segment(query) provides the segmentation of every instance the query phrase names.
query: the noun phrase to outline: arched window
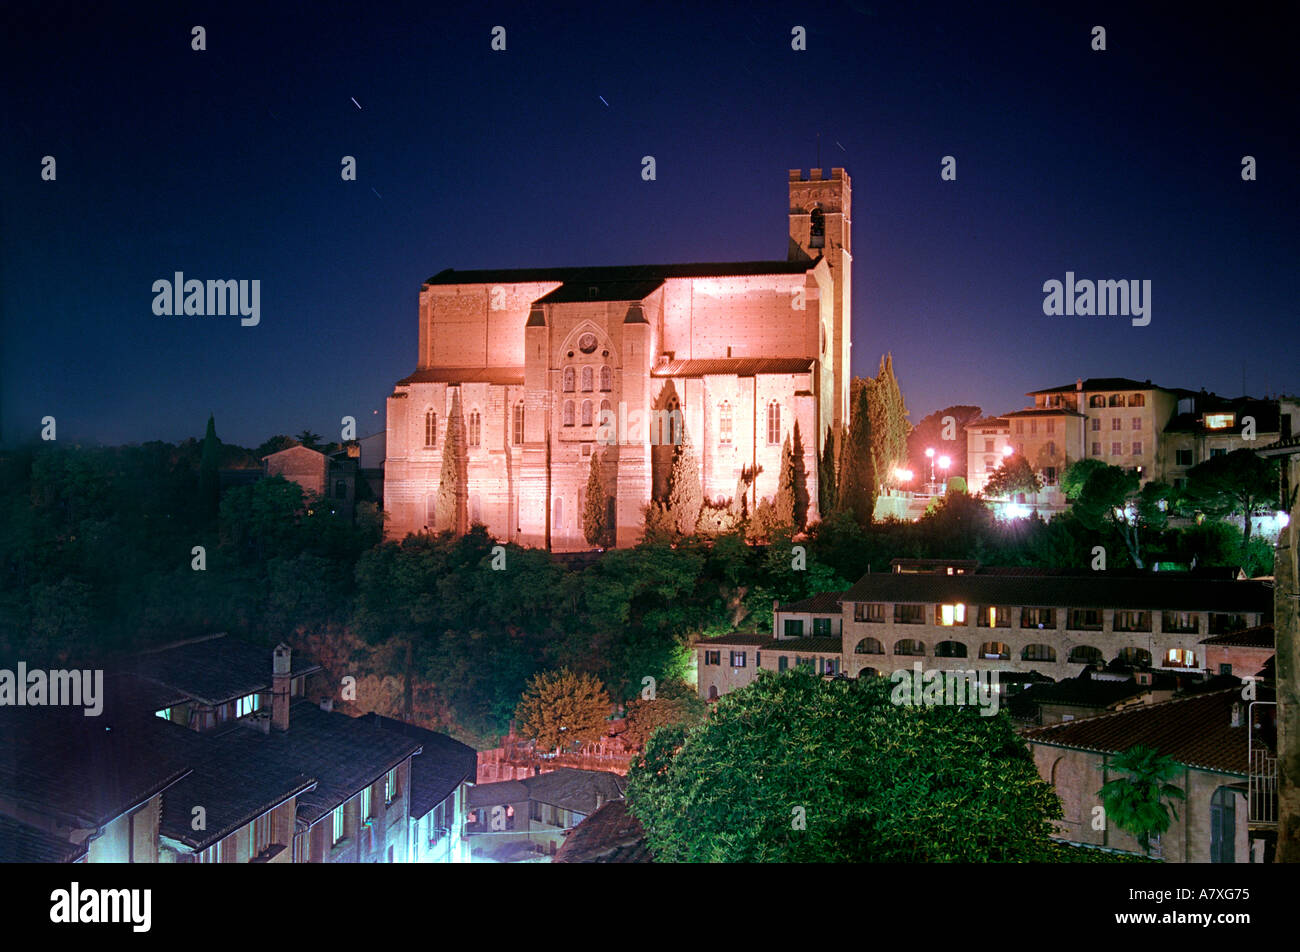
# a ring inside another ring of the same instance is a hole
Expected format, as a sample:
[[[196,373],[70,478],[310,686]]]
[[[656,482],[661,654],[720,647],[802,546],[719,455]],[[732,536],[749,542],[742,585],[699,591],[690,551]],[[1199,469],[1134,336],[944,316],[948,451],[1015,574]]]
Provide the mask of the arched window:
[[[708,699],[713,701],[718,699],[718,690],[716,685],[710,685]]]
[[[593,405],[591,400],[583,400],[581,407],[581,422],[582,426],[591,426],[593,421],[592,418]]]
[[[950,658],[966,658],[968,654],[966,644],[955,641],[941,641],[935,645],[935,657]]]
[[[1068,658],[1069,663],[1075,663],[1092,664],[1103,660],[1103,655],[1099,648],[1088,645],[1079,645],[1072,648]]]
[[[524,406],[522,402],[518,402],[514,407],[512,413],[512,441],[514,445],[522,445],[524,441]]]
[[[589,366],[583,366],[581,376],[581,389],[585,392],[589,392],[593,390],[593,369]]]
[[[563,411],[563,426],[575,426],[575,410],[574,401],[569,400],[564,402]]]
[[[730,444],[732,441],[732,410],[728,401],[724,400],[720,405],[719,410],[719,442],[723,444]]]
[[[1105,407],[1106,403],[1104,396],[1098,394],[1090,396],[1089,401],[1089,408],[1101,408]]]
[[[1151,664],[1151,653],[1146,649],[1130,646],[1121,649],[1117,655],[1116,660],[1124,664],[1140,667],[1149,667]]]
[[[810,231],[809,248],[825,248],[825,231],[824,212],[819,208],[815,208],[811,211],[810,218]]]
[[[870,667],[866,667],[859,671],[858,676],[860,679],[865,678],[873,678],[879,676],[879,672],[877,669]]]
[[[476,447],[480,445],[481,427],[481,416],[478,410],[476,409],[469,414],[468,439],[469,446]]]
[[[563,392],[573,392],[575,389],[575,372],[573,367],[565,367],[563,373]]]
[[[564,515],[563,498],[556,497],[553,503],[553,519],[552,530],[558,530],[563,528],[563,519]]]
[[[1113,394],[1108,399],[1108,407],[1123,407],[1125,404],[1125,399],[1123,394]]]
[[[1145,404],[1145,396],[1141,393],[1130,394],[1128,398],[1128,407],[1143,407]]]
[[[432,447],[436,446],[437,434],[437,415],[435,411],[431,409],[426,412],[425,419],[425,447]]]
[[[606,366],[602,366],[600,370],[600,390],[603,392],[608,392],[612,390],[612,371],[610,367]]]
[[[925,646],[923,642],[915,639],[902,639],[897,641],[894,647],[894,655],[923,656],[925,652]]]
[[[878,639],[871,637],[865,637],[858,642],[855,648],[855,653],[868,654],[884,654],[884,649],[882,644]]]
[[[1029,644],[1022,651],[1022,660],[1028,661],[1051,662],[1056,662],[1056,654],[1055,650],[1052,646],[1043,644]]]
[[[780,408],[779,403],[773,402],[768,405],[767,412],[767,443],[770,445],[779,445],[781,442],[781,431]]]
[[[981,645],[978,657],[985,659],[1000,660],[1007,660],[1010,656],[1009,648],[1005,643],[999,642],[988,642]]]
[[[1167,651],[1164,663],[1165,667],[1197,668],[1197,660],[1195,652],[1189,649],[1172,648]]]

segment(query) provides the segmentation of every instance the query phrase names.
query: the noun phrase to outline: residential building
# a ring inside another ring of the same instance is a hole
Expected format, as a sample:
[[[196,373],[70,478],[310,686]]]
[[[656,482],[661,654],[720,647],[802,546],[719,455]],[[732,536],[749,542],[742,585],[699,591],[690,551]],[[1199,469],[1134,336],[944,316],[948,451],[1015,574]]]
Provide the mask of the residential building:
[[[919,662],[929,669],[998,671],[1000,676],[1035,673],[1057,681],[1076,677],[1084,669],[1115,662],[1129,669],[1166,671],[1197,679],[1212,673],[1202,639],[1267,623],[1272,611],[1272,589],[1266,582],[1223,578],[1221,573],[1058,572],[1023,568],[981,566],[973,562],[896,560],[889,572],[866,573],[850,590],[776,608],[774,634],[736,633],[700,640],[695,646],[699,695],[710,700],[751,683],[760,669],[779,671],[801,665],[822,676],[888,674]],[[840,637],[792,635],[807,628],[784,625],[816,614],[809,606],[827,607],[834,598],[840,602]]]
[[[1180,391],[1175,415],[1165,426],[1161,443],[1160,471],[1166,481],[1179,488],[1183,486],[1191,468],[1214,457],[1242,449],[1256,449],[1287,438],[1300,431],[1300,401],[1290,398],[1259,400],[1247,397],[1224,398],[1203,391],[1199,393]]]
[[[1221,675],[1232,675],[1243,679],[1258,676],[1275,652],[1275,638],[1273,625],[1263,625],[1208,637],[1202,640],[1203,650],[1207,671]]]
[[[818,465],[827,432],[848,420],[851,293],[851,182],[844,169],[790,171],[786,259],[751,262],[438,272],[421,286],[419,301],[419,345],[415,372],[398,382],[388,400],[384,494],[388,536],[481,523],[499,540],[566,551],[587,549],[581,519],[592,453],[601,453],[617,546],[639,542],[645,504],[665,490],[675,444],[688,440],[695,446],[704,494],[711,501],[733,497],[742,470],[762,467],[752,487],[751,512],[760,498],[775,496],[785,440],[802,456],[813,519],[818,511]],[[437,500],[449,427],[456,429],[462,448],[452,524],[437,526]]]
[[[1238,863],[1266,861],[1267,836],[1252,823],[1264,802],[1257,794],[1251,767],[1249,751],[1270,733],[1272,706],[1243,704],[1239,684],[1226,688],[1022,732],[1043,778],[1053,785],[1061,799],[1064,817],[1058,824],[1058,835],[1066,841],[1141,853],[1135,837],[1104,816],[1097,791],[1107,782],[1122,776],[1111,767],[1116,756],[1138,745],[1152,749],[1176,762],[1181,768],[1173,783],[1185,796],[1171,802],[1177,818],[1157,840],[1153,853],[1167,862]]]
[[[622,799],[626,785],[625,777],[608,772],[561,768],[522,779],[479,784],[470,791],[471,818],[467,828],[475,856],[500,861],[534,858],[538,855],[553,856],[564,841],[564,836],[607,803]]]
[[[606,803],[579,823],[568,835],[552,859],[553,863],[648,863],[653,861],[646,842],[644,829],[638,820],[629,813],[625,799]]]

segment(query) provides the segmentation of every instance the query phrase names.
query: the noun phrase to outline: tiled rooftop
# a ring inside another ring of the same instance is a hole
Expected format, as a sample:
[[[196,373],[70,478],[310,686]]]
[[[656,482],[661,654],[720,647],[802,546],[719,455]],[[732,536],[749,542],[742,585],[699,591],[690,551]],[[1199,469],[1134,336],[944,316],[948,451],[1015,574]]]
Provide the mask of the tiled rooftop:
[[[1218,646],[1245,647],[1267,649],[1271,650],[1275,649],[1275,633],[1272,625],[1264,625],[1213,636],[1204,639],[1199,643]]]
[[[607,803],[580,823],[568,836],[553,858],[554,863],[648,863],[653,861],[645,842],[644,828],[628,811],[626,801],[619,800]]]

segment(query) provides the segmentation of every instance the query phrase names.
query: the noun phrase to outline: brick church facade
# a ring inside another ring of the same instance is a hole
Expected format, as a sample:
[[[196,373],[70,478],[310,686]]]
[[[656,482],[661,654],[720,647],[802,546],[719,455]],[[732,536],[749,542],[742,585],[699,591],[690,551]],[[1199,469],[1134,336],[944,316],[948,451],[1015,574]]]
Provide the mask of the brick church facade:
[[[398,382],[388,400],[384,499],[389,539],[428,529],[459,528],[479,521],[499,540],[563,551],[589,550],[581,525],[592,452],[600,452],[616,546],[634,546],[641,538],[646,503],[664,493],[675,443],[690,442],[697,458],[705,497],[712,501],[733,498],[742,468],[762,468],[750,491],[750,505],[777,492],[783,441],[801,446],[812,520],[818,517],[818,467],[827,433],[847,422],[850,379],[851,195],[849,175],[836,167],[826,179],[820,169],[789,174],[789,240],[786,260],[731,263],[441,272],[423,284],[419,301],[419,352],[416,371]],[[436,511],[448,425],[459,429],[457,525],[438,525]]]

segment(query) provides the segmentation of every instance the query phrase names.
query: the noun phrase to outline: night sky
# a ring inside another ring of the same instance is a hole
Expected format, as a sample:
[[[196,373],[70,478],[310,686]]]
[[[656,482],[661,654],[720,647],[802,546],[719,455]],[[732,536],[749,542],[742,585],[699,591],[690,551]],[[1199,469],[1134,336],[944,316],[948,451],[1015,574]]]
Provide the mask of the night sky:
[[[1126,376],[1231,395],[1248,392],[1300,392],[1297,352],[1298,196],[1294,22],[1237,7],[1171,19],[1092,4],[1066,12],[995,4],[992,12],[863,2],[742,6],[608,3],[554,13],[534,4],[469,3],[448,14],[430,4],[93,5],[8,3],[0,47],[0,424],[6,445],[35,439],[44,415],[56,416],[60,442],[119,443],[200,437],[210,410],[223,440],[250,446],[306,427],[337,440],[340,416],[355,415],[361,437],[383,428],[384,397],[415,365],[419,284],[438,270],[785,258],[788,168],[820,164],[845,167],[854,180],[853,372],[871,373],[889,350],[913,419],[958,402],[1001,413],[1025,405],[1024,391],[1074,382],[1077,376]],[[154,316],[152,283],[179,270],[188,278],[261,280],[261,324],[244,328],[237,317]],[[1152,319],[1044,316],[1042,283],[1077,277],[1152,281]],[[341,156],[357,157],[358,181],[341,181]],[[940,181],[942,156],[957,158],[957,181]],[[1258,181],[1241,180],[1242,156],[1257,158]],[[57,181],[41,181],[42,156],[57,158]],[[490,50],[493,26],[506,26],[507,51]],[[641,156],[656,157],[657,180],[641,180]],[[807,51],[791,50],[793,26],[807,27]],[[206,27],[206,52],[190,49],[193,25]],[[1096,24],[1107,27],[1107,51],[1089,48]]]

